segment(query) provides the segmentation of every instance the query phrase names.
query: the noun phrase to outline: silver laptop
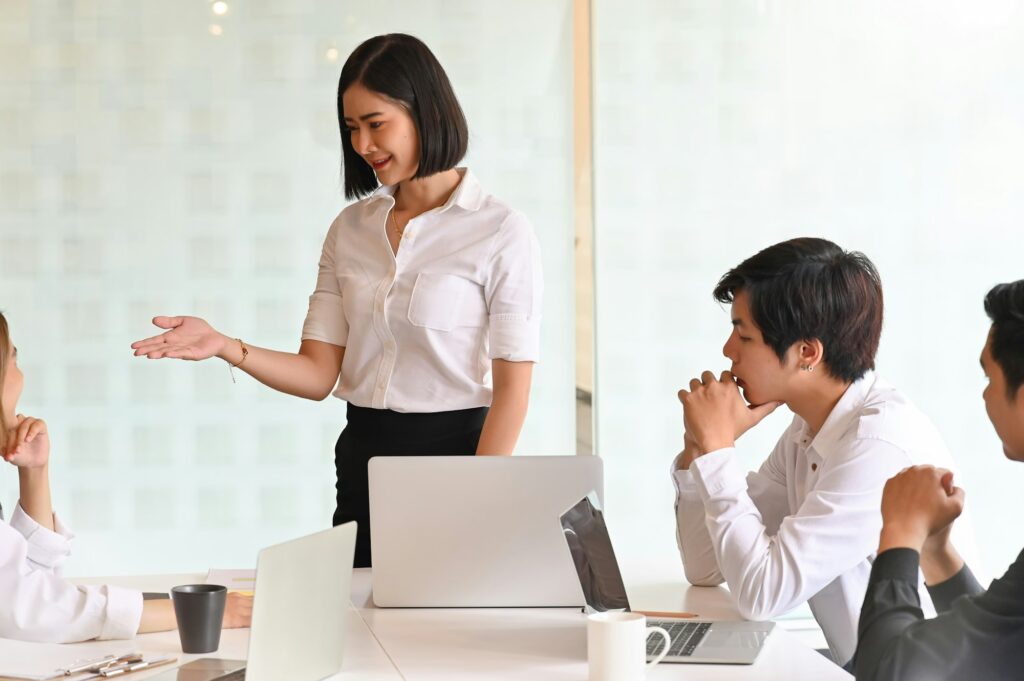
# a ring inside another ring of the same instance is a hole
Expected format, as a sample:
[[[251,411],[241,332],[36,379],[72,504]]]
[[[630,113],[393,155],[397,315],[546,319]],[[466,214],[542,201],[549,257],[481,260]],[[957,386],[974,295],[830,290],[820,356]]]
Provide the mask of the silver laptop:
[[[582,606],[585,601],[571,558],[567,553],[557,519],[565,509],[592,490],[603,496],[603,462],[594,456],[412,456],[371,458],[368,470],[372,552],[373,602],[380,607],[539,607]]]
[[[247,661],[202,658],[155,677],[150,681],[319,681],[341,671],[344,643],[344,625],[350,602],[350,588],[357,523],[350,522],[331,529],[263,549],[258,555],[255,592]]]
[[[561,526],[587,603],[586,612],[626,611],[630,609],[623,581],[597,495],[589,493],[561,515]],[[771,622],[718,622],[690,619],[649,619],[647,624],[667,629],[671,639],[670,649],[663,662],[687,663],[753,664],[775,624]],[[649,659],[660,653],[664,643],[662,637],[654,635],[647,642]]]

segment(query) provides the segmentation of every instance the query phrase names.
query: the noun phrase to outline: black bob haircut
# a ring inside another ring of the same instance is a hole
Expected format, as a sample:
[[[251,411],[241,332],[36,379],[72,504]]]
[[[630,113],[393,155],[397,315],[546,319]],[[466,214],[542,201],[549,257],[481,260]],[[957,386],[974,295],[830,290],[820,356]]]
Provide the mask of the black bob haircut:
[[[1011,283],[999,284],[990,290],[984,299],[984,308],[992,322],[991,341],[991,354],[1002,370],[1006,379],[1008,398],[1014,402],[1018,390],[1024,383],[1024,279]]]
[[[874,367],[883,323],[883,296],[880,277],[873,263],[862,253],[845,251],[833,242],[817,238],[797,238],[770,246],[744,261],[723,276],[714,290],[714,298],[721,303],[731,303],[738,292],[746,290],[754,322],[760,329],[765,341],[783,362],[787,350],[797,341],[819,339],[824,347],[823,365],[830,375],[844,382],[854,382]]]
[[[465,116],[444,70],[434,55],[422,41],[407,34],[387,34],[368,39],[354,50],[342,68],[338,89],[337,105],[342,147],[345,196],[350,199],[360,198],[373,192],[379,184],[371,166],[353,149],[345,121],[343,94],[353,84],[361,84],[369,90],[392,100],[406,109],[412,117],[419,137],[420,157],[415,178],[421,178],[452,169],[465,156],[468,146],[468,128]]]

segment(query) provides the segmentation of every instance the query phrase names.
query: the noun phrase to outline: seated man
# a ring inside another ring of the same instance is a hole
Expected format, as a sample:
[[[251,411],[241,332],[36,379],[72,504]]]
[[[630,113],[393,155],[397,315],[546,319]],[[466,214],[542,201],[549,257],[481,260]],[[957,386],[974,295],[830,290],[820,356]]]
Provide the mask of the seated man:
[[[808,601],[836,662],[845,666],[855,653],[858,618],[881,525],[878,506],[886,479],[915,462],[951,466],[951,460],[934,426],[901,394],[873,373],[883,318],[883,294],[878,273],[868,258],[821,239],[803,238],[775,244],[748,259],[724,275],[713,292],[717,300],[732,303],[732,332],[723,348],[732,368],[718,377],[707,371],[680,393],[685,423],[685,448],[675,460],[673,475],[677,488],[677,537],[688,581],[698,586],[727,583],[741,614],[748,619],[772,619]],[[735,452],[735,440],[783,403],[796,415],[758,471],[745,475]]]
[[[6,319],[0,313],[0,459],[18,468],[20,499],[11,516],[9,525],[3,522],[3,511],[0,507],[0,638],[42,642],[67,643],[99,638],[110,639],[132,638],[135,634],[174,629],[176,620],[170,600],[144,600],[141,592],[110,586],[75,586],[59,576],[60,565],[69,557],[72,534],[61,523],[52,508],[48,471],[50,447],[47,425],[42,420],[17,414],[16,406],[24,384],[24,377],[17,363],[17,350],[11,339]],[[233,593],[228,595],[223,627],[249,627],[253,598]]]
[[[900,473],[886,484],[882,502],[883,527],[860,618],[858,647],[855,661],[856,677],[861,680],[937,681],[941,679],[969,679],[980,681],[1020,678],[1024,672],[1024,551],[1000,579],[993,581],[987,592],[980,586],[950,540],[950,528],[963,509],[964,492],[952,484],[952,472],[930,467],[914,467]],[[985,308],[993,323],[980,360],[989,383],[983,394],[988,414],[1008,459],[1024,462],[1024,280],[997,286],[986,296]],[[933,619],[924,620],[917,587],[919,561],[934,605],[941,614]]]

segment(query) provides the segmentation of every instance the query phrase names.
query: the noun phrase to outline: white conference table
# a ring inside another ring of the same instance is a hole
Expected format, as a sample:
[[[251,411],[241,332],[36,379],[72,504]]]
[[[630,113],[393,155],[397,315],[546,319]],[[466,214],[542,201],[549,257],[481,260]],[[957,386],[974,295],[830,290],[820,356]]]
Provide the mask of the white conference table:
[[[400,681],[404,678],[398,671],[365,623],[359,609],[351,606],[347,612],[342,671],[329,679],[332,681]],[[174,631],[140,635],[122,647],[126,650],[134,650],[155,656],[177,656],[179,666],[195,659],[212,657],[227,659],[243,660],[247,658],[249,629],[229,629],[222,632],[219,650],[213,653],[188,655],[182,653],[178,632]],[[145,576],[78,578],[70,580],[78,585],[110,584],[147,592],[169,592],[174,585],[205,583],[206,573]],[[165,672],[167,667],[133,673],[125,678],[141,681]],[[369,570],[354,570],[353,593],[358,588],[356,584],[369,583],[370,577]],[[82,655],[87,659],[92,655]],[[92,643],[85,646],[96,646]]]
[[[343,670],[331,681],[360,680],[448,681],[475,680],[587,681],[588,675],[586,656],[586,617],[577,609],[555,608],[517,609],[384,609],[373,606],[371,569],[356,569],[353,576],[351,604],[347,623]],[[852,677],[781,627],[776,628],[754,666],[661,664],[648,670],[647,679],[706,679],[710,681],[784,679],[788,681],[849,681]],[[740,620],[726,589],[688,586],[681,578],[634,583],[627,589],[633,609],[695,612],[708,619]],[[200,657],[246,658],[248,630],[224,630],[219,651],[210,655],[182,655],[176,631],[138,636],[133,646],[143,652],[178,655],[181,663]],[[94,578],[73,580],[81,584],[109,583],[147,591],[166,591],[173,585],[202,582],[205,574],[140,577]],[[160,670],[132,675],[139,680],[156,675]]]

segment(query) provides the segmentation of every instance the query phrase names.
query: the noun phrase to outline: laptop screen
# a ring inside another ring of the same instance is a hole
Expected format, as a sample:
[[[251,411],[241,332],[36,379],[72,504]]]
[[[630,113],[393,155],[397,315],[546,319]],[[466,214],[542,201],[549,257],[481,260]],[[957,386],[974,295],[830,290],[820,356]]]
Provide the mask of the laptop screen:
[[[630,610],[623,581],[596,493],[591,492],[561,516],[563,532],[579,577],[582,589],[589,611],[600,612],[612,610]]]

